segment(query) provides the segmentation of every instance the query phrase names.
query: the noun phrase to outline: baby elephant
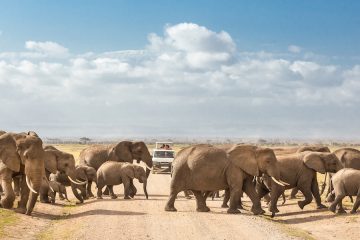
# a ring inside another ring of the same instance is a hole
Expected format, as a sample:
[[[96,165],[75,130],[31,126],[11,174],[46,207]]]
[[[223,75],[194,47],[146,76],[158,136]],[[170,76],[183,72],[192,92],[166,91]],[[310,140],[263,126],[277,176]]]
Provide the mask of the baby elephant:
[[[54,204],[55,203],[56,193],[59,193],[59,196],[61,200],[66,199],[68,202],[69,200],[67,194],[66,187],[60,183],[56,181],[49,181],[49,186],[48,195],[50,199],[50,202]]]
[[[336,173],[332,178],[332,181],[334,189],[333,191],[335,195],[335,199],[329,208],[332,212],[336,212],[336,206],[339,205],[338,213],[346,213],[342,206],[342,201],[345,196],[357,196],[356,200],[350,213],[356,213],[357,210],[360,204],[360,170],[349,168],[344,168]]]
[[[103,163],[97,171],[97,198],[100,199],[102,198],[102,189],[105,185],[109,188],[111,198],[117,198],[113,191],[113,185],[118,185],[124,183],[124,199],[129,199],[131,195],[131,182],[134,178],[138,179],[140,183],[143,183],[143,188],[146,199],[148,199],[147,188],[146,190],[147,184],[147,180],[146,173],[143,167],[134,164],[118,162],[110,161]]]

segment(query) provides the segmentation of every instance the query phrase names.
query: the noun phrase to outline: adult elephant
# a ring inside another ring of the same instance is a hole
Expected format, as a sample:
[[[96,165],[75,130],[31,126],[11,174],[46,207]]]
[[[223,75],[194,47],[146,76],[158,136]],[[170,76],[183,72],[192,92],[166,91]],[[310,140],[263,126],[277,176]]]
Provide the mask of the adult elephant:
[[[141,161],[145,163],[147,168],[146,171],[146,176],[148,177],[153,166],[152,158],[146,145],[144,142],[121,141],[117,144],[108,146],[104,145],[94,145],[82,150],[79,157],[80,165],[86,165],[95,168],[97,171],[103,163],[107,161],[126,162],[133,163],[134,158],[138,163]],[[91,194],[91,183],[89,182],[88,186],[89,194]],[[131,184],[135,192],[136,190],[135,185]]]
[[[277,184],[273,184],[270,178],[263,178],[271,188],[271,196],[270,207],[273,217],[275,212],[278,212],[277,203],[279,197],[286,189],[290,189],[296,187],[304,194],[306,200],[298,201],[298,206],[302,209],[311,202],[314,196],[318,208],[325,208],[321,201],[316,174],[318,172],[323,174],[327,172],[336,172],[342,168],[342,166],[335,154],[331,153],[312,152],[309,151],[305,152],[279,156],[277,157],[281,180],[291,184],[287,186],[280,186]],[[260,198],[264,196],[269,190],[264,186],[259,186],[257,189]]]
[[[4,196],[1,200],[1,206],[5,208],[12,208],[15,198],[15,194],[12,185],[12,178],[17,175],[22,175],[20,186],[20,199],[16,212],[24,213],[30,216],[32,212],[38,197],[44,172],[44,152],[41,139],[33,131],[28,133],[22,133],[18,134],[14,133],[5,133],[0,136],[0,176],[1,182],[4,192]]]
[[[72,154],[61,151],[56,148],[52,146],[47,146],[44,148],[45,156],[45,169],[46,169],[45,173],[48,180],[51,173],[55,174],[58,172],[65,174],[70,183],[70,185],[75,197],[82,203],[84,199],[76,190],[87,183],[86,181],[78,181],[76,175],[75,160]],[[40,201],[49,203],[48,194],[48,190],[45,186],[41,188]]]
[[[351,168],[355,169],[360,170],[360,151],[356,149],[352,148],[342,148],[335,150],[333,153],[337,156],[341,163],[344,168]],[[333,190],[331,181],[333,173],[332,175],[331,173],[329,179],[328,184],[328,188],[326,196],[330,196],[326,199],[330,202],[334,200],[334,195],[330,193]]]
[[[266,173],[273,177],[275,182],[283,184],[276,179],[280,179],[280,172],[277,165],[277,160],[272,150],[249,145],[235,145],[227,151],[210,145],[202,144],[185,148],[179,152],[173,162],[172,176],[170,190],[170,195],[167,203],[165,207],[165,211],[177,211],[174,204],[177,194],[181,191],[190,190],[195,194],[197,205],[197,211],[206,212],[210,210],[206,205],[206,197],[203,192],[215,191],[219,190],[230,189],[230,206],[227,213],[241,213],[238,209],[238,202],[243,191],[249,196],[253,203],[251,211],[255,214],[260,214],[264,213],[252,182],[253,176],[258,176],[262,173]]]

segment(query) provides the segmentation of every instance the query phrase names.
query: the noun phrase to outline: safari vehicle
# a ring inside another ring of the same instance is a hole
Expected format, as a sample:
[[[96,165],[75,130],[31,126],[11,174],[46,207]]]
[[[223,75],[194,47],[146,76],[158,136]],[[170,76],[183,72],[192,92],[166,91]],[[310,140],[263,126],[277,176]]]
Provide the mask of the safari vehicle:
[[[174,159],[175,152],[172,148],[174,143],[170,142],[156,142],[155,149],[153,149],[152,157],[153,163],[153,173],[170,173],[171,171],[171,166]]]

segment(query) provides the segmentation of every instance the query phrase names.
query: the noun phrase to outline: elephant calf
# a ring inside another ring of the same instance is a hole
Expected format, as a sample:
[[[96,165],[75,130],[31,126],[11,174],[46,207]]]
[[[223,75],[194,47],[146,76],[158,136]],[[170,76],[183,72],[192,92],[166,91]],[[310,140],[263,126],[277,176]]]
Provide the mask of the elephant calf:
[[[55,204],[56,194],[57,193],[59,193],[59,196],[61,200],[66,199],[68,202],[69,200],[67,194],[66,187],[60,183],[56,181],[49,181],[49,188],[48,193],[51,203]]]
[[[335,199],[329,208],[332,212],[336,212],[336,206],[339,205],[338,213],[346,213],[342,206],[342,201],[345,196],[357,196],[356,200],[351,211],[352,214],[356,212],[360,205],[360,170],[349,168],[344,168],[336,173],[332,178],[332,181],[334,189],[333,191],[335,195]]]
[[[105,185],[109,188],[111,198],[117,198],[113,191],[113,185],[118,185],[124,183],[124,199],[129,199],[131,195],[131,180],[135,178],[139,180],[139,182],[143,184],[144,194],[148,200],[147,188],[146,190],[147,182],[147,178],[145,170],[140,166],[134,164],[118,162],[108,161],[101,165],[97,172],[97,188],[98,186],[97,195],[97,199],[102,199],[102,189]]]

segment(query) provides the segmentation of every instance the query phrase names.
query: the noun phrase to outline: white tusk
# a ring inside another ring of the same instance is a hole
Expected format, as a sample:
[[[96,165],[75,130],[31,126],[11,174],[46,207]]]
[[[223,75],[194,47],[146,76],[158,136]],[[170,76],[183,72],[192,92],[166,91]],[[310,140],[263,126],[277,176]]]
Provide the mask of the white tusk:
[[[55,192],[53,188],[51,186],[49,182],[49,181],[45,175],[45,179],[47,183],[48,184],[51,191],[54,192]]]
[[[84,185],[87,183],[85,182],[77,182],[73,180],[69,175],[68,178],[72,183],[79,185]]]
[[[283,181],[279,179],[280,182],[287,186],[291,185],[290,184]]]
[[[146,168],[150,170],[151,172],[153,169],[153,167],[150,168],[146,163]]]
[[[26,181],[27,185],[32,192],[36,194],[38,194],[31,186],[27,175],[26,177]]]
[[[281,186],[285,186],[285,185],[277,180],[273,177],[271,177],[274,182]]]

